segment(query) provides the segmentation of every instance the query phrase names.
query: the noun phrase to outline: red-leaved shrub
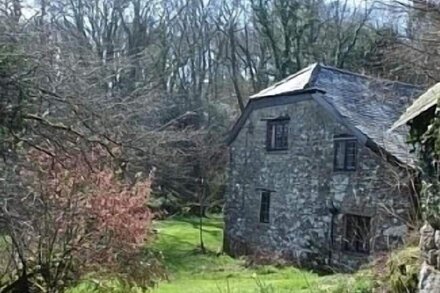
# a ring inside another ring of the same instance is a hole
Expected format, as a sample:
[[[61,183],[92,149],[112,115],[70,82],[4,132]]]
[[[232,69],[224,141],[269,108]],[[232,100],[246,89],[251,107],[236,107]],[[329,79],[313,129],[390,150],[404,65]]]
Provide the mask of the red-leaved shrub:
[[[136,178],[134,182],[129,182],[120,178],[105,151],[100,148],[96,148],[87,155],[82,153],[75,156],[59,156],[55,158],[44,153],[36,151],[29,154],[30,158],[38,167],[38,183],[40,194],[56,208],[58,227],[60,233],[71,232],[70,228],[74,225],[80,242],[75,249],[78,253],[78,258],[83,258],[86,263],[112,264],[121,253],[129,253],[135,251],[145,244],[152,218],[147,205],[150,193],[150,178],[144,179]]]
[[[96,220],[97,228],[102,232],[111,233],[112,237],[110,247],[114,248],[123,249],[136,248],[144,244],[148,227],[151,219],[147,204],[148,196],[150,192],[150,185],[149,181],[139,181],[132,185],[122,184],[120,180],[116,179],[114,174],[107,169],[91,175],[91,178],[95,184],[90,192],[87,207],[88,211]]]

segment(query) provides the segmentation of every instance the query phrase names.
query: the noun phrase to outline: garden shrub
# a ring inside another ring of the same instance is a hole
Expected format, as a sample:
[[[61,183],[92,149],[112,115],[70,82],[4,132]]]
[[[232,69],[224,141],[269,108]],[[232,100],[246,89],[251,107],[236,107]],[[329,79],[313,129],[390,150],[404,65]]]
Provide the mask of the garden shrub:
[[[66,154],[49,153],[34,150],[27,155],[27,168],[21,169],[20,174],[27,191],[21,198],[9,203],[8,210],[1,215],[6,224],[6,238],[10,239],[9,258],[20,261],[10,267],[5,288],[22,288],[21,292],[60,292],[88,272],[99,272],[120,276],[142,287],[151,286],[156,275],[161,275],[163,271],[151,256],[145,257],[145,244],[151,237],[151,213],[147,207],[150,191],[150,180],[139,175],[131,180],[122,178],[121,174],[103,149],[95,146],[87,155],[82,152]]]
[[[382,282],[388,289],[391,292],[399,293],[416,292],[418,284],[418,276],[421,265],[419,255],[419,249],[416,247],[409,247],[391,254],[386,266],[386,271]]]

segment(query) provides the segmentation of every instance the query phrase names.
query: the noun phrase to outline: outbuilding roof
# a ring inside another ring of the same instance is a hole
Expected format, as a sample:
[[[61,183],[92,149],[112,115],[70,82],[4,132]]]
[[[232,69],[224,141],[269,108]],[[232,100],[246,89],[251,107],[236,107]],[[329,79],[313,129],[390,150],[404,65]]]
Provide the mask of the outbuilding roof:
[[[414,156],[410,154],[409,147],[406,143],[408,131],[406,127],[390,130],[393,124],[405,110],[408,105],[421,93],[422,89],[413,85],[394,81],[385,80],[315,63],[250,97],[246,108],[252,108],[252,104],[257,100],[269,98],[273,101],[277,97],[284,97],[310,91],[316,92],[310,95],[320,104],[338,118],[338,120],[364,138],[366,145],[377,149],[384,150],[387,154],[392,156],[402,163],[413,165]],[[250,111],[245,110],[233,129],[229,141],[232,142]]]
[[[410,121],[422,113],[426,111],[435,106],[440,98],[440,83],[437,84],[430,88],[423,94],[417,99],[414,102],[402,115],[399,120],[394,123],[392,130],[403,125]]]

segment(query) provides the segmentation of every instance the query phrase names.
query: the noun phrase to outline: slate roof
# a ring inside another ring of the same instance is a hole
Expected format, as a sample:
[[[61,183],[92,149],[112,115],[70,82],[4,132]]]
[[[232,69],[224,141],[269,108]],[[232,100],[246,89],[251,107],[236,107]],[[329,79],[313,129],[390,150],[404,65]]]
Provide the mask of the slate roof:
[[[436,105],[440,97],[440,83],[437,84],[430,88],[423,94],[417,99],[414,102],[402,115],[399,120],[394,123],[392,130],[405,124],[427,110]]]
[[[250,97],[248,105],[255,99],[269,97],[289,95],[309,89],[317,90],[324,95],[316,101],[331,111],[336,111],[342,122],[364,137],[367,146],[377,146],[401,162],[412,166],[414,158],[409,151],[409,147],[406,142],[408,130],[405,126],[391,131],[390,129],[409,104],[421,93],[422,89],[409,84],[381,79],[354,73],[320,64],[312,64],[306,68],[269,87]],[[318,95],[312,95],[316,100]]]

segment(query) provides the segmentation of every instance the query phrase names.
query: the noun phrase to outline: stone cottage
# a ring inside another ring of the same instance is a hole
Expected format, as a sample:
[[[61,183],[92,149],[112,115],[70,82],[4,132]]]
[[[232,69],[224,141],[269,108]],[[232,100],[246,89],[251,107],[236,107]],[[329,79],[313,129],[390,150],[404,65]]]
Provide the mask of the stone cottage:
[[[328,266],[348,269],[357,267],[377,253],[391,249],[403,242],[416,207],[415,183],[412,168],[414,162],[406,142],[407,129],[403,127],[393,131],[388,130],[421,89],[408,84],[378,79],[318,64],[314,64],[250,97],[245,110],[232,128],[228,141],[230,153],[228,188],[225,207],[225,251],[234,256],[262,253],[289,260],[303,266]]]

